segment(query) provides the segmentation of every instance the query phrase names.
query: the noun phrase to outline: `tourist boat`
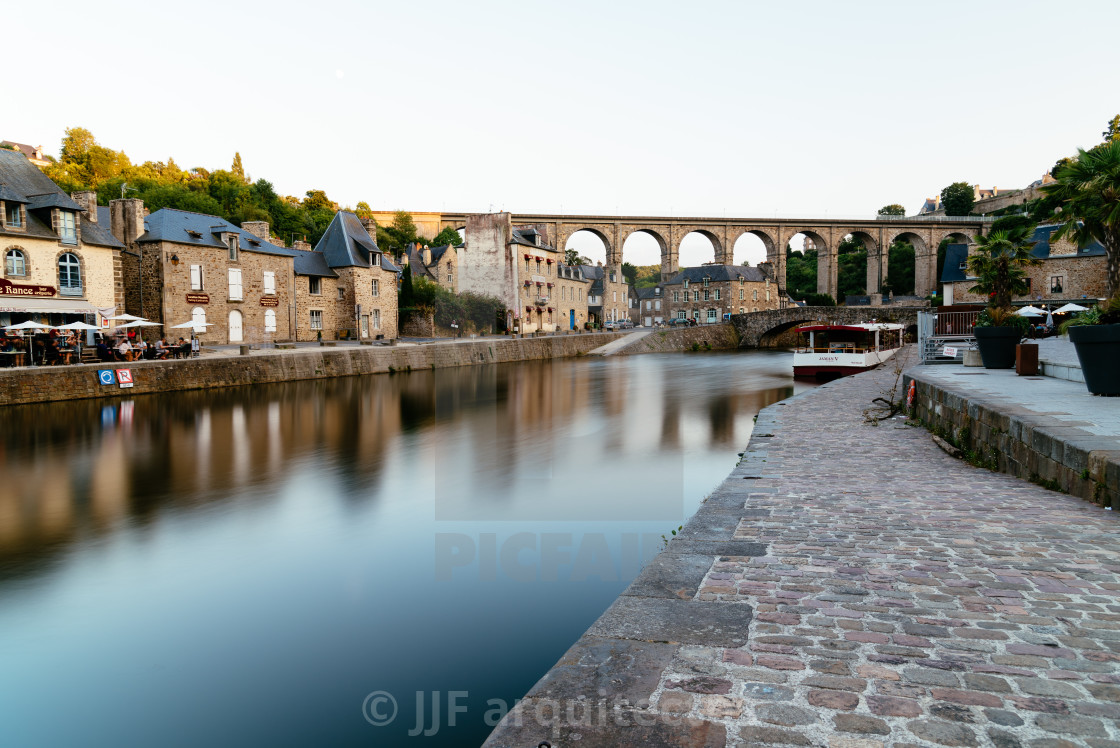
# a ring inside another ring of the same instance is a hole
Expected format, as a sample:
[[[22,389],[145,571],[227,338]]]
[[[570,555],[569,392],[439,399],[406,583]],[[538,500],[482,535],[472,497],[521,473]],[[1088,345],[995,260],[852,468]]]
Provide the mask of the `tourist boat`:
[[[843,376],[871,369],[888,360],[901,348],[904,328],[901,324],[872,322],[850,325],[828,324],[807,325],[798,328],[799,344],[794,353],[793,368],[795,377],[807,377],[830,378]]]

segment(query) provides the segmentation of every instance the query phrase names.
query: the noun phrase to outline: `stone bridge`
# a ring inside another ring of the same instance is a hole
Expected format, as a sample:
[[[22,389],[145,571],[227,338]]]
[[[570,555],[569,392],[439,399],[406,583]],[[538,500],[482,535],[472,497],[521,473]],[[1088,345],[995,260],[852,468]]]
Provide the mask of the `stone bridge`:
[[[936,291],[936,248],[946,238],[963,243],[982,233],[992,218],[944,216],[912,217],[881,216],[868,219],[711,218],[558,215],[554,214],[511,214],[514,225],[534,224],[544,228],[551,245],[563,250],[569,237],[580,231],[588,231],[599,237],[606,247],[606,265],[621,266],[626,238],[638,232],[654,237],[661,249],[661,275],[666,281],[679,271],[679,251],[682,240],[691,233],[698,233],[708,238],[714,248],[715,264],[734,264],[733,251],[736,241],[745,234],[756,235],[763,243],[781,289],[785,289],[786,268],[785,247],[799,233],[811,239],[818,251],[818,292],[838,296],[838,245],[848,235],[865,245],[868,253],[866,288],[869,293],[878,292],[887,276],[888,266],[887,250],[894,241],[908,241],[915,247],[915,293],[923,297]],[[465,228],[466,213],[441,213],[440,227]]]
[[[856,324],[873,320],[881,322],[897,322],[909,327],[916,326],[919,307],[869,306],[854,307],[791,307],[782,309],[756,312],[731,316],[731,321],[740,337],[740,348],[772,347],[779,344],[778,340],[781,335],[796,326],[807,323]]]

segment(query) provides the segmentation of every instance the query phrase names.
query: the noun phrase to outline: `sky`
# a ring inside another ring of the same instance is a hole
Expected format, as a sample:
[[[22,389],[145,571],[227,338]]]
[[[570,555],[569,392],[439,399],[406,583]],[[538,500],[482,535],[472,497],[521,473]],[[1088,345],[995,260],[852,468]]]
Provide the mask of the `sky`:
[[[251,178],[265,177],[284,195],[321,189],[343,206],[365,201],[378,210],[763,217],[871,216],[884,204],[901,203],[912,213],[950,182],[1020,188],[1039,178],[1058,158],[1095,144],[1120,105],[1115,48],[1108,35],[1120,25],[1120,4],[1114,0],[1044,2],[799,2],[519,1],[299,2],[85,3],[63,0],[53,3],[50,34],[7,35],[6,59],[34,61],[20,77],[35,92],[0,103],[0,138],[43,146],[56,156],[66,127],[85,127],[105,146],[126,152],[134,162],[172,158],[182,167],[228,168],[236,150]],[[710,252],[701,239],[682,248],[681,264],[692,264],[693,247]]]

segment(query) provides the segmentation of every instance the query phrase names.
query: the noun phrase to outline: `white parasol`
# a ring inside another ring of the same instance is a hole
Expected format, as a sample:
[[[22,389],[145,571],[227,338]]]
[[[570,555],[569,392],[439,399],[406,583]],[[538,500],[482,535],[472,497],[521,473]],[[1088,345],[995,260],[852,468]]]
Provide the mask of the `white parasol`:
[[[162,326],[162,323],[139,319],[134,321],[116,326],[119,328],[141,327],[158,326]]]
[[[1073,303],[1068,303],[1052,312],[1055,314],[1062,314],[1076,312],[1087,311],[1087,308]]]
[[[1046,315],[1046,311],[1032,306],[1027,306],[1016,311],[1015,314],[1019,316],[1030,317],[1040,317]]]
[[[15,325],[8,325],[2,329],[10,331],[15,330],[51,330],[49,326],[30,321],[26,321]]]
[[[133,321],[144,320],[145,318],[140,317],[126,313],[124,314],[108,317],[105,319],[112,320],[118,320]]]
[[[58,327],[53,329],[64,330],[100,330],[98,326],[79,321]]]

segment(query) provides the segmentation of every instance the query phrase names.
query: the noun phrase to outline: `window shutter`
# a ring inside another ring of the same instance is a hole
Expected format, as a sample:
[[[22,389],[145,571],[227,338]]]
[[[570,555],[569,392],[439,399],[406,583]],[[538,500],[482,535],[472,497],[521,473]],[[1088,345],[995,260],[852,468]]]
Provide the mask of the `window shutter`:
[[[275,271],[264,271],[263,275],[264,289],[264,294],[269,295],[276,295]]]
[[[199,291],[203,289],[202,282],[202,265],[190,265],[190,277],[191,289],[195,291]]]
[[[242,286],[241,269],[229,269],[229,298],[232,300],[242,300]]]

